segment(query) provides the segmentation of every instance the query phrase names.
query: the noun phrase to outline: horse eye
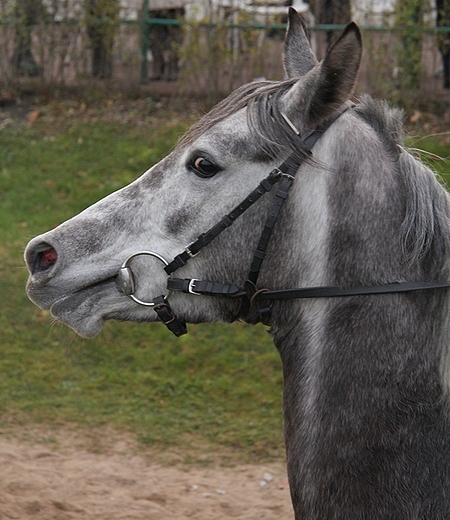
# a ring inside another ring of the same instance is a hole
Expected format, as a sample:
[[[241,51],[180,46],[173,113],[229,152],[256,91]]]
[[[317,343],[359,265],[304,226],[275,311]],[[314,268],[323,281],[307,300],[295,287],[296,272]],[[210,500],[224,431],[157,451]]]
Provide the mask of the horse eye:
[[[204,178],[208,178],[213,176],[219,171],[219,167],[207,159],[203,157],[198,157],[191,163],[191,169],[199,176]]]

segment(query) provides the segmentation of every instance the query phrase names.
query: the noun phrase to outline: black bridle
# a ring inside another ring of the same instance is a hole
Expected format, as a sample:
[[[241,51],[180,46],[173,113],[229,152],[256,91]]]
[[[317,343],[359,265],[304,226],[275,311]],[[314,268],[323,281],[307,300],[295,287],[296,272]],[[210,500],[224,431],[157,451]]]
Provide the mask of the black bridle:
[[[321,298],[325,298],[396,293],[450,287],[450,282],[401,282],[374,286],[342,288],[333,286],[312,287],[277,290],[257,289],[257,283],[260,271],[275,224],[299,169],[311,152],[314,145],[332,124],[353,105],[348,102],[341,110],[337,112],[322,125],[304,139],[300,137],[299,132],[290,120],[282,113],[285,121],[303,143],[307,156],[303,157],[294,152],[278,167],[273,170],[243,201],[217,223],[188,246],[169,263],[160,255],[150,251],[143,251],[133,254],[123,263],[119,273],[119,283],[124,293],[136,302],[153,308],[162,322],[177,336],[187,333],[186,323],[175,316],[168,301],[168,296],[174,291],[195,295],[202,295],[242,299],[241,307],[236,318],[252,323],[260,322],[270,325],[271,302],[275,300]],[[251,263],[245,286],[241,288],[233,284],[205,280],[173,278],[172,274],[186,264],[233,223],[240,216],[264,195],[272,190],[278,184],[276,192]],[[134,278],[129,263],[131,259],[140,255],[149,255],[157,258],[165,264],[164,270],[169,277],[167,283],[168,294],[159,296],[151,302],[143,302],[134,296]]]

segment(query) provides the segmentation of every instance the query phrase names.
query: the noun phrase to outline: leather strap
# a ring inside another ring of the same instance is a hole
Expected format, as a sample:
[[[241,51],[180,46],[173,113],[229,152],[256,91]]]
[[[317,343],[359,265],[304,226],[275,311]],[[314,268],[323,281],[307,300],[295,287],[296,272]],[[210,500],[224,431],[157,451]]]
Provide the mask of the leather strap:
[[[246,314],[240,318],[249,323],[255,323],[260,321],[265,325],[270,326],[271,312],[271,302],[275,300],[300,299],[328,298],[388,294],[409,292],[423,290],[446,288],[450,288],[450,282],[446,281],[442,282],[403,282],[374,286],[362,286],[358,287],[342,288],[334,286],[327,286],[278,290],[259,289],[251,298],[250,304]]]
[[[304,139],[304,143],[310,150],[315,144],[322,136],[335,121],[344,113],[348,110],[355,107],[355,103],[349,100],[344,104],[343,108],[335,113],[326,120],[323,124],[310,134]]]
[[[248,280],[253,284],[256,285],[260,269],[263,261],[266,255],[266,251],[276,222],[294,180],[298,165],[287,167],[285,172],[281,166],[280,168],[281,174],[283,177],[275,194],[274,200],[259,241],[254,253],[248,276]]]
[[[374,286],[370,286],[343,288],[332,286],[301,288],[278,290],[265,290],[261,292],[261,299],[277,300],[294,299],[346,297],[351,296],[399,293],[442,288],[450,288],[450,282],[444,281],[442,282],[403,282]]]
[[[184,293],[199,295],[205,295],[229,297],[236,297],[245,295],[245,292],[235,285],[205,280],[189,279],[169,278],[167,285],[168,290],[173,291],[180,291]]]
[[[185,322],[178,319],[174,314],[167,300],[162,296],[157,296],[153,301],[154,304],[153,309],[157,314],[160,320],[166,325],[168,329],[178,337],[182,335],[187,333],[187,328]]]
[[[259,274],[273,230],[280,212],[288,196],[291,187],[295,179],[296,174],[301,165],[305,161],[305,157],[301,158],[297,157],[294,151],[279,168],[282,179],[280,184],[275,194],[274,201],[268,215],[257,246],[254,253],[247,280],[256,288],[257,281]],[[319,127],[304,139],[301,138],[298,131],[285,114],[282,115],[289,127],[294,131],[308,151],[309,155],[313,155],[311,151],[315,144],[335,121],[345,112],[355,105],[349,100],[341,109],[331,116]]]
[[[279,169],[275,168],[244,200],[229,213],[223,217],[220,221],[206,232],[202,234],[181,253],[178,255],[164,268],[167,274],[170,274],[179,268],[183,266],[203,248],[207,245],[228,227],[232,225],[235,220],[241,215],[260,198],[266,193],[270,191],[273,187],[281,178]]]

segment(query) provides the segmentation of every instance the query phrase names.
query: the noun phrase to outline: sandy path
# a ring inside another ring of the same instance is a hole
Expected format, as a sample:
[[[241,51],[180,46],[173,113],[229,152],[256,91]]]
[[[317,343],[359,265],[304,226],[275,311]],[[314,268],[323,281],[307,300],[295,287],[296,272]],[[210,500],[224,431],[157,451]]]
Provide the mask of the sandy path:
[[[144,520],[176,520],[183,519],[216,520],[225,519],[276,520],[293,519],[284,465],[282,462],[264,465],[245,465],[228,468],[219,467],[211,468],[172,466],[165,467],[152,461],[148,455],[139,455],[126,439],[115,438],[108,450],[96,452],[71,434],[59,434],[57,442],[47,442],[37,435],[38,440],[17,440],[10,432],[4,436],[0,433],[0,519],[41,520],[97,519],[106,520],[139,519]]]

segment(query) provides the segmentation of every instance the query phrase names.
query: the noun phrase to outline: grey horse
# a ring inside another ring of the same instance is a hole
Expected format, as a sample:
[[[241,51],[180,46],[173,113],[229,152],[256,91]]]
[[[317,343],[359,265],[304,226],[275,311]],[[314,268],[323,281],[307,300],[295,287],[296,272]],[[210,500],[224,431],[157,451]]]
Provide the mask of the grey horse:
[[[181,334],[184,323],[262,319],[268,323],[283,364],[285,434],[288,474],[296,520],[450,519],[450,428],[448,356],[449,291],[438,284],[449,280],[450,214],[449,198],[430,170],[404,149],[401,112],[365,95],[349,107],[361,57],[361,37],[356,24],[350,24],[319,64],[313,54],[301,18],[291,8],[284,55],[286,78],[282,81],[256,81],[239,88],[190,129],[171,153],[131,184],[105,198],[58,227],[33,239],[24,252],[30,275],[27,287],[29,298],[85,338],[99,333],[105,320],[156,321],[165,315],[153,312],[158,305]],[[331,292],[313,292],[306,298],[281,299],[291,288],[332,287]],[[254,285],[245,282],[260,241],[266,242]],[[267,185],[274,179],[291,183],[278,210],[271,210],[280,192]],[[395,286],[420,290],[373,294],[379,288]],[[261,185],[268,192],[261,196],[242,199]],[[268,234],[260,236],[272,213],[278,213]],[[280,297],[265,302],[271,291],[279,291]],[[289,172],[278,166],[291,159]],[[351,292],[354,287],[366,287],[366,293]]]

